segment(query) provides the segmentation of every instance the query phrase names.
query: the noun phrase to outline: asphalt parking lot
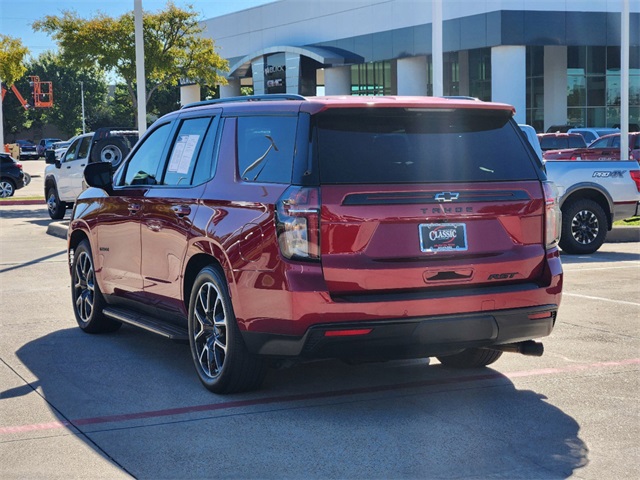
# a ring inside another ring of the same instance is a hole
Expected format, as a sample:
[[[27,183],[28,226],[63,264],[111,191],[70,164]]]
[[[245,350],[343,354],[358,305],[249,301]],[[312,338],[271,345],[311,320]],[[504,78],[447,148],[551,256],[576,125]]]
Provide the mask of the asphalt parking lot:
[[[545,356],[538,358],[506,354],[491,368],[475,371],[456,371],[423,360],[354,365],[333,361],[308,363],[270,372],[262,391],[218,397],[202,389],[192,368],[188,347],[126,326],[114,334],[91,336],[76,328],[71,306],[64,240],[46,233],[50,220],[43,205],[2,206],[0,210],[0,476],[4,479],[29,478],[416,478],[536,478],[640,479],[640,242],[606,243],[600,251],[590,256],[562,256],[565,272],[564,297],[555,331],[545,342]]]

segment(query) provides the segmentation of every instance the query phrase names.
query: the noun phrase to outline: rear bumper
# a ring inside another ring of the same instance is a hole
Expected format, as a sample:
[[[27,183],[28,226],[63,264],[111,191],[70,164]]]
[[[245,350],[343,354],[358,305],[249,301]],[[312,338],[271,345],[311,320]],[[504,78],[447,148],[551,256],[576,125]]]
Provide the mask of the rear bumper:
[[[368,322],[331,323],[314,325],[301,337],[243,331],[243,337],[250,352],[262,355],[311,358],[355,358],[372,359],[415,358],[454,353],[466,348],[491,346],[528,340],[548,336],[554,327],[558,305],[545,305],[539,307],[480,312],[461,315],[449,315]],[[335,336],[339,332],[352,334],[345,336]]]

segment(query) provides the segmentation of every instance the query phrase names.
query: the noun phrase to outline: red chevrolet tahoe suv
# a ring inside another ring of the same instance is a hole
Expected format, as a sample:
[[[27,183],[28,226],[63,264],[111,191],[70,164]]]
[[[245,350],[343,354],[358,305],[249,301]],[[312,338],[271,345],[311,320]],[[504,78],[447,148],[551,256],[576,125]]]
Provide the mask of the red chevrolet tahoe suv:
[[[514,121],[512,106],[470,100],[420,97],[346,97],[306,98],[295,95],[270,95],[198,102],[157,120],[112,177],[109,163],[88,164],[84,178],[89,187],[76,200],[68,234],[73,306],[79,326],[89,334],[117,330],[125,322],[179,340],[188,341],[197,374],[207,389],[222,393],[258,388],[271,361],[328,357],[365,361],[436,356],[446,367],[482,367],[495,361],[505,350],[541,356],[542,345],[531,340],[551,334],[561,297],[562,269],[557,247],[560,216],[553,184],[548,183],[542,166]]]

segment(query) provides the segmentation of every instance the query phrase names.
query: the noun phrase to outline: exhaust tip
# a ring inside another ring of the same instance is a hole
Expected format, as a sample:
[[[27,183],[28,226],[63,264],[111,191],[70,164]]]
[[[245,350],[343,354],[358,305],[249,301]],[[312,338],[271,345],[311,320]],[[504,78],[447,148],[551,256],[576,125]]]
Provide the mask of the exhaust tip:
[[[531,340],[516,343],[499,345],[495,345],[489,348],[505,352],[517,353],[528,356],[534,356],[539,357],[543,355],[544,351],[544,347],[542,343]]]

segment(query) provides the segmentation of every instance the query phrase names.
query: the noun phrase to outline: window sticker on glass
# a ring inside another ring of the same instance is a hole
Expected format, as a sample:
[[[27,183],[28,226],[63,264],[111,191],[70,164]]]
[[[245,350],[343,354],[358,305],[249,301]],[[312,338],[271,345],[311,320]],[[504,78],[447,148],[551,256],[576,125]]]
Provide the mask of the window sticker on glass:
[[[182,174],[188,174],[191,163],[194,159],[194,154],[200,135],[180,135],[175,144],[168,169],[169,172],[176,172]]]

